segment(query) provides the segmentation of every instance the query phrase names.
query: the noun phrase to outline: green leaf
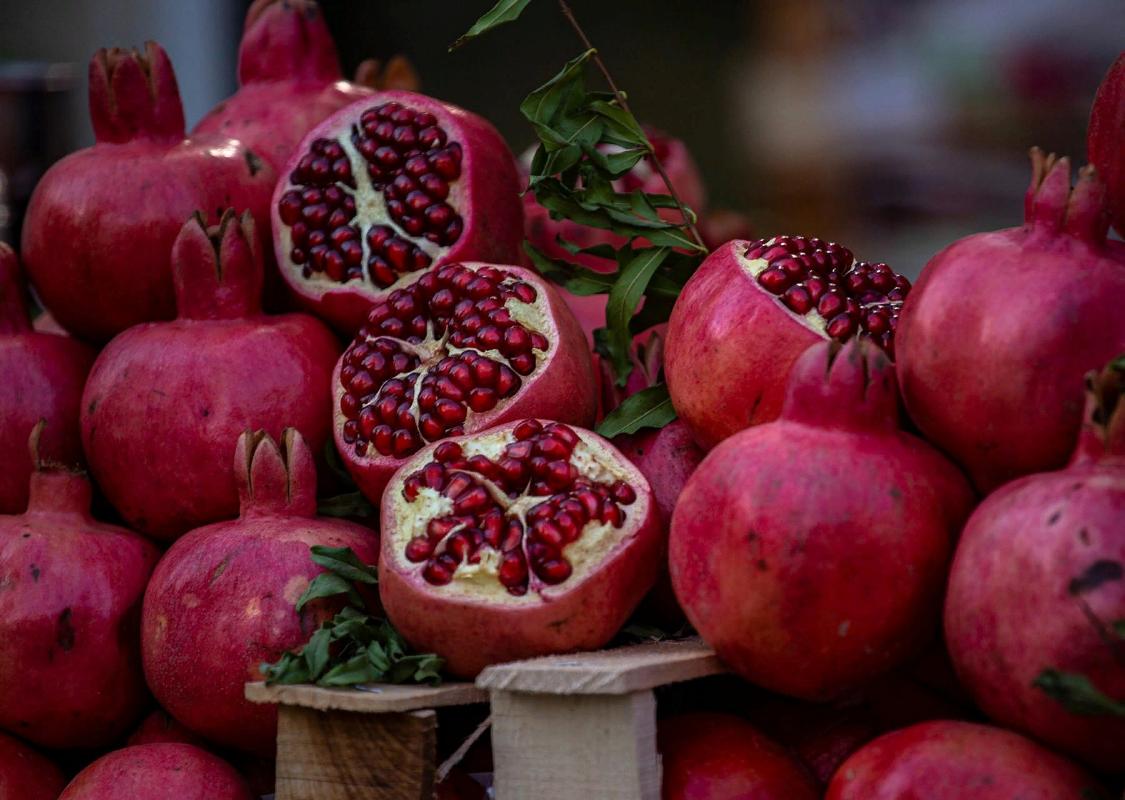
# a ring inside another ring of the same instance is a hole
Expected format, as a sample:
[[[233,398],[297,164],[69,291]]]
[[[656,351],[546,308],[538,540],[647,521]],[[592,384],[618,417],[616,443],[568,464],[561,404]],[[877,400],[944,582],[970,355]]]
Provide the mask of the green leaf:
[[[660,428],[674,420],[677,416],[670,399],[666,385],[662,383],[644,389],[628,397],[615,409],[609,413],[597,427],[596,432],[608,439],[621,434],[631,434],[643,428]]]
[[[318,514],[322,516],[339,517],[372,517],[376,515],[376,508],[360,492],[356,491],[322,499],[318,504]]]
[[[452,51],[462,46],[469,41],[503,24],[515,21],[526,8],[531,0],[500,0],[494,7],[483,15],[473,24],[469,30],[450,45],[449,50]]]
[[[1120,619],[1112,622],[1110,626],[1118,638],[1125,639],[1125,619]]]
[[[1125,717],[1125,703],[1116,701],[1102,693],[1085,675],[1065,672],[1053,669],[1045,669],[1033,680],[1033,685],[1061,704],[1071,713],[1086,716],[1106,716]]]
[[[307,665],[310,678],[314,680],[324,672],[329,662],[329,649],[332,637],[330,631],[323,627],[316,631],[302,651],[302,655]]]
[[[632,341],[629,323],[650,279],[670,252],[667,248],[652,247],[631,252],[633,256],[620,266],[620,273],[609,294],[606,310],[607,330],[606,345],[619,385],[623,385],[631,367],[630,352]]]
[[[528,242],[524,242],[524,247],[538,272],[553,282],[563,286],[571,293],[583,296],[609,292],[616,280],[616,275],[609,273],[599,273],[569,262],[549,258]]]
[[[520,108],[521,114],[535,127],[538,133],[542,129],[549,131],[560,115],[560,111],[579,106],[584,94],[584,67],[596,52],[590,49],[570,61],[549,81],[530,93],[521,103]]]
[[[375,567],[363,563],[349,547],[333,548],[314,544],[311,548],[313,562],[346,579],[372,585],[377,583],[377,571]]]
[[[364,652],[334,666],[315,682],[319,685],[328,687],[335,686],[347,686],[377,681],[382,677],[369,661],[366,652]]]
[[[315,599],[346,594],[353,603],[360,604],[362,600],[351,582],[334,573],[321,573],[314,578],[304,592],[296,602],[295,609],[298,612],[302,611],[306,604]]]

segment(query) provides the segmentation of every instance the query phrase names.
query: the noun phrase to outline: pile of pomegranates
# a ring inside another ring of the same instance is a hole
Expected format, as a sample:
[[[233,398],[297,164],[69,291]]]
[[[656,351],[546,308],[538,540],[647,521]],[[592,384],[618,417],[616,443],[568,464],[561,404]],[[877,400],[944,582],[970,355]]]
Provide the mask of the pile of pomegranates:
[[[885,262],[808,233],[751,235],[744,219],[709,212],[703,178],[684,141],[645,127],[652,144],[606,185],[616,194],[676,192],[697,213],[708,253],[656,314],[646,305],[625,363],[592,334],[605,324],[606,296],[576,297],[531,268],[522,244],[604,273],[613,263],[563,246],[648,244],[553,216],[529,194],[507,143],[488,121],[398,78],[345,80],[328,26],[314,0],[254,0],[247,13],[235,92],[187,134],[175,76],[161,46],[99,50],[90,63],[90,112],[96,143],[51,167],[32,196],[19,253],[0,245],[0,800],[248,799],[272,790],[277,710],[245,701],[244,688],[320,636],[322,661],[341,657],[342,619],[392,632],[404,656],[432,657],[447,678],[468,680],[499,662],[610,647],[632,621],[674,633],[691,627],[727,666],[737,697],[725,708],[660,706],[664,800],[1099,797],[1125,781],[1125,246],[1109,232],[1125,215],[1125,54],[1110,68],[1090,114],[1088,167],[1034,149],[1021,226],[969,236],[936,253],[913,283]],[[486,789],[456,768],[434,797],[482,799]],[[378,510],[366,517],[325,516],[351,491]],[[324,551],[349,554],[353,572],[331,570]],[[31,325],[36,301],[56,323]],[[664,202],[658,218],[676,224],[681,212]],[[617,155],[602,142],[585,157]]]

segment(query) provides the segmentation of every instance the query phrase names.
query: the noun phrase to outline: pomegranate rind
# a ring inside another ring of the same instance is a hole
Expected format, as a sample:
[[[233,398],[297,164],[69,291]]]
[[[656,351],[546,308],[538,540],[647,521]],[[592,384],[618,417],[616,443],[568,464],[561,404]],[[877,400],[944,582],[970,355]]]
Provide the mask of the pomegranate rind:
[[[1097,169],[1100,177],[1105,184],[1114,228],[1121,234],[1125,236],[1125,156],[1123,144],[1125,140],[1125,53],[1121,53],[1110,68],[1098,89],[1092,108],[1088,128],[1087,149],[1090,161]]]
[[[61,770],[46,757],[16,738],[0,733],[0,797],[13,800],[56,800],[67,782]]]
[[[535,587],[522,596],[510,595],[496,579],[494,587],[463,589],[456,578],[445,586],[429,584],[422,575],[423,565],[406,559],[405,546],[414,534],[403,524],[417,513],[401,494],[406,478],[434,459],[432,454],[441,443],[432,444],[408,460],[392,477],[384,493],[381,512],[382,550],[379,565],[380,598],[390,621],[417,650],[434,652],[445,659],[448,674],[469,679],[491,664],[603,647],[618,631],[654,583],[667,548],[653,494],[643,475],[605,439],[585,429],[569,426],[603,464],[612,464],[614,473],[636,490],[636,500],[626,507],[625,527],[606,552],[587,553],[582,567],[560,585]],[[486,438],[509,442],[517,422],[473,436],[452,437],[443,441],[463,444]]]
[[[557,290],[534,272],[520,267],[472,262],[465,262],[460,265],[473,270],[491,267],[510,274],[511,278],[531,284],[538,294],[537,304],[544,308],[544,317],[553,323],[553,329],[540,331],[548,338],[549,348],[537,362],[535,370],[522,378],[523,385],[513,399],[501,401],[493,410],[479,414],[469,410],[465,425],[466,433],[470,434],[526,418],[542,418],[582,427],[591,427],[597,414],[597,389],[593,368],[581,328]],[[360,490],[371,502],[378,504],[393,473],[403,465],[404,459],[380,454],[371,446],[366,456],[359,456],[344,438],[343,427],[347,419],[341,410],[341,400],[347,392],[340,381],[345,356],[341,356],[332,375],[334,421],[333,434],[338,451],[342,454],[345,466]],[[483,355],[496,356],[495,351],[479,350]]]
[[[340,283],[324,275],[302,276],[302,265],[294,264],[288,255],[292,248],[289,226],[280,219],[279,200],[298,185],[291,182],[292,172],[317,139],[345,139],[364,111],[393,101],[411,109],[432,114],[451,141],[462,145],[461,173],[450,185],[450,202],[465,224],[460,238],[450,246],[439,249],[430,267],[470,260],[517,264],[522,259],[523,211],[515,160],[502,137],[490,123],[475,114],[417,93],[400,90],[378,91],[342,108],[311,129],[295,149],[276,186],[271,206],[275,249],[283,278],[299,301],[344,332],[351,333],[361,326],[371,306],[395,289],[415,280],[418,272],[405,272],[393,286],[378,288],[365,273],[363,279]],[[405,236],[389,215],[377,220],[362,219],[362,206],[358,217],[365,254],[367,229],[373,224],[386,225]],[[373,192],[361,155],[352,157],[352,174],[358,184]]]
[[[133,800],[164,800],[171,797],[187,800],[256,800],[244,779],[231,765],[211,753],[188,744],[162,743],[132,746],[111,752],[95,761],[80,772],[60,795],[59,800],[112,800],[127,797]]]
[[[1009,731],[967,722],[936,721],[921,723],[883,735],[866,745],[846,760],[837,771],[828,788],[826,800],[897,800],[902,797],[939,798],[971,797],[975,800],[1009,800],[1015,796],[1025,800],[1079,800],[1083,798],[1104,796],[1104,791],[1092,777],[1078,766],[1025,738]]]

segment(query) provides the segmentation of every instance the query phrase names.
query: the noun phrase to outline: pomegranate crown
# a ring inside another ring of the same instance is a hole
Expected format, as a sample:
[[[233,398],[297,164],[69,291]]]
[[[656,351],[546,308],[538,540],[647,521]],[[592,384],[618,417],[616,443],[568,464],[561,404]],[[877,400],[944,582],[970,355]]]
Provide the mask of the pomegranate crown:
[[[898,426],[897,384],[893,365],[880,347],[861,337],[854,337],[844,344],[831,340],[814,344],[799,357],[790,372],[782,415],[783,419],[823,427],[857,430],[896,430]]]
[[[315,0],[256,0],[248,9],[239,53],[238,76],[241,85],[257,82],[300,80],[331,82],[342,78],[337,52],[333,39]]]
[[[12,248],[5,243],[0,242],[0,334],[18,334],[30,330],[30,321],[24,301],[24,287],[17,256]]]
[[[167,54],[156,42],[148,41],[143,54],[136,50],[102,49],[96,52],[89,65],[89,101],[91,117],[96,139],[100,143],[125,143],[141,137],[170,140],[184,139],[185,121],[175,73]]]
[[[28,448],[33,468],[30,483],[28,511],[54,512],[63,511],[85,514],[89,512],[92,496],[92,488],[83,470],[47,459],[42,455],[41,440],[48,422],[41,418],[31,431],[28,440]]]
[[[241,516],[259,513],[306,517],[313,517],[316,513],[316,471],[311,452],[300,433],[294,428],[286,428],[281,435],[281,449],[265,430],[246,431],[239,436],[234,458],[234,467],[239,489]]]
[[[1034,230],[1040,230],[1049,235],[1063,232],[1097,246],[1104,245],[1109,225],[1109,212],[1106,202],[1106,190],[1093,165],[1088,165],[1079,170],[1077,184],[1071,190],[1069,158],[1046,153],[1037,146],[1029,150],[1032,166],[1032,179],[1025,197],[1025,223]]]
[[[234,319],[257,315],[261,309],[260,300],[263,278],[263,262],[254,222],[249,211],[238,215],[231,209],[225,209],[217,226],[209,227],[202,212],[197,212],[185,223],[173,245],[171,257],[179,318],[197,320]]]
[[[1101,371],[1090,371],[1085,378],[1087,400],[1083,426],[1071,464],[1093,462],[1104,456],[1125,456],[1125,352],[1109,362]]]

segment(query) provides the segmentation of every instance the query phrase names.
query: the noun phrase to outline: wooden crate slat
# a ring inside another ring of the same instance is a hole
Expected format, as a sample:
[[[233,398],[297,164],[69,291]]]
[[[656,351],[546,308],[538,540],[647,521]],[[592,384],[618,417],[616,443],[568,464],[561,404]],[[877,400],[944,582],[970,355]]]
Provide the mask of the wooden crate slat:
[[[261,682],[246,684],[245,698],[256,703],[303,707],[322,711],[335,710],[374,714],[389,713],[488,702],[488,692],[469,683],[449,683],[434,687],[426,686],[381,684],[370,689],[326,688],[305,684],[268,686]]]

